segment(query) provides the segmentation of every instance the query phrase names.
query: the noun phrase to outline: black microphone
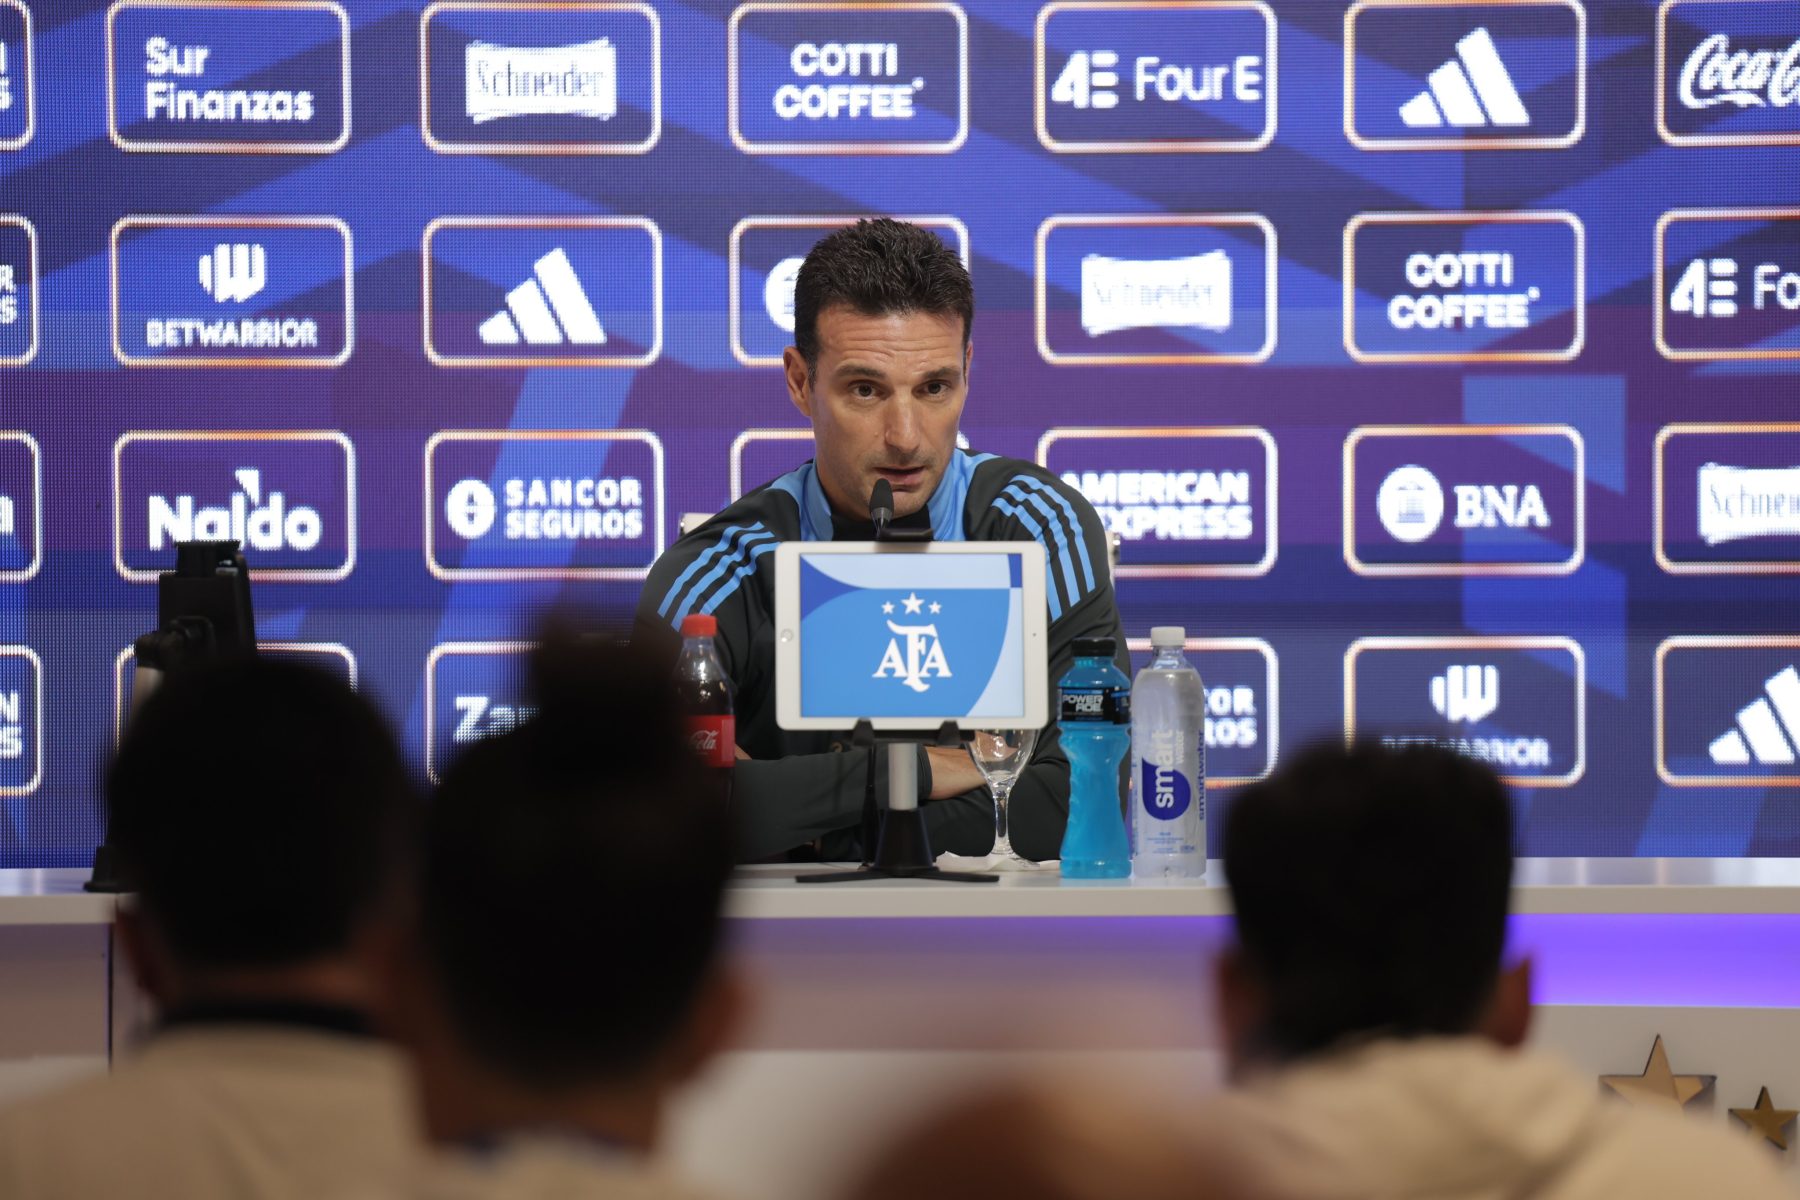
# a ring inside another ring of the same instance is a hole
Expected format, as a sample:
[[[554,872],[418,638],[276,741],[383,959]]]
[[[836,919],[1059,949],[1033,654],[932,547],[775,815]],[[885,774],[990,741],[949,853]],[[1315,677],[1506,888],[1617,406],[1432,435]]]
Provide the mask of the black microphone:
[[[886,540],[888,535],[888,527],[894,516],[893,506],[894,502],[892,486],[886,478],[878,478],[873,487],[869,504],[870,515],[874,528],[874,537],[876,541]]]

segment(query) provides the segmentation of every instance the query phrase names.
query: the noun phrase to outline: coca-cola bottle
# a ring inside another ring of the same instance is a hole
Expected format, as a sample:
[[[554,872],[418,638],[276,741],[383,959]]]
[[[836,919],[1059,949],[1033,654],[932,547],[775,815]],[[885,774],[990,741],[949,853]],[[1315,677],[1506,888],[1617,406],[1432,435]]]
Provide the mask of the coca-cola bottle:
[[[675,686],[687,716],[690,743],[697,757],[718,778],[722,795],[729,800],[736,747],[733,686],[713,645],[718,626],[714,616],[696,614],[683,618],[680,629],[684,641],[675,671]]]

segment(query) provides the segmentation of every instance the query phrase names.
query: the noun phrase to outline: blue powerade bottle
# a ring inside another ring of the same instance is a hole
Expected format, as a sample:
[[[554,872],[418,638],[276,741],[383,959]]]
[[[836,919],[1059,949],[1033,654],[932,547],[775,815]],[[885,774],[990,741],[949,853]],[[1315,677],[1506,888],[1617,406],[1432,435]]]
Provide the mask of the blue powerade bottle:
[[[1117,646],[1112,638],[1075,639],[1073,644],[1074,663],[1060,681],[1060,742],[1070,762],[1071,782],[1068,820],[1061,850],[1061,876],[1070,879],[1124,879],[1131,873],[1130,849],[1121,802],[1121,765],[1131,746],[1130,681],[1112,660]]]

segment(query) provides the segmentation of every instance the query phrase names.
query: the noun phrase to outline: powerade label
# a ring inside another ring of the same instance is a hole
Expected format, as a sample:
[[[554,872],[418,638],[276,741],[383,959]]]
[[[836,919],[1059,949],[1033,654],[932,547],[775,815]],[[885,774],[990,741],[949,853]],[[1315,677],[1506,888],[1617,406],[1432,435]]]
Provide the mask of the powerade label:
[[[1062,687],[1060,691],[1060,721],[1066,722],[1103,723],[1130,725],[1130,699],[1127,690],[1112,688],[1076,688]]]
[[[1196,789],[1187,774],[1175,766],[1165,766],[1146,759],[1140,766],[1139,793],[1143,809],[1149,816],[1162,821],[1173,821],[1183,816],[1194,802]],[[1204,818],[1204,802],[1202,798],[1200,814]]]
[[[703,715],[688,717],[687,726],[691,748],[704,767],[732,767],[735,756],[735,717],[728,715]]]

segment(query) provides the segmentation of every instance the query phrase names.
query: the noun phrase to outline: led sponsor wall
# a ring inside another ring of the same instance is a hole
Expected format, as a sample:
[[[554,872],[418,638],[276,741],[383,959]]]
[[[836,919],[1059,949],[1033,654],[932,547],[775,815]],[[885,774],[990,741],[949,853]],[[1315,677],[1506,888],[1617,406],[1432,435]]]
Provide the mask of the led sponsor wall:
[[[1800,191],[1800,3],[1787,0],[1586,0],[1131,3],[478,3],[0,0],[0,865],[82,863],[99,835],[93,780],[129,697],[131,640],[154,620],[154,579],[183,537],[245,540],[268,649],[317,661],[380,696],[421,772],[522,713],[517,671],[533,611],[569,599],[623,617],[684,512],[711,512],[810,454],[779,374],[797,262],[819,235],[858,214],[902,214],[934,228],[969,261],[979,297],[968,443],[1042,463],[1084,491],[1121,541],[1116,583],[1128,633],[1181,622],[1207,681],[1213,807],[1309,739],[1349,734],[1444,739],[1497,764],[1518,793],[1522,850],[1533,855],[1800,853]]]

